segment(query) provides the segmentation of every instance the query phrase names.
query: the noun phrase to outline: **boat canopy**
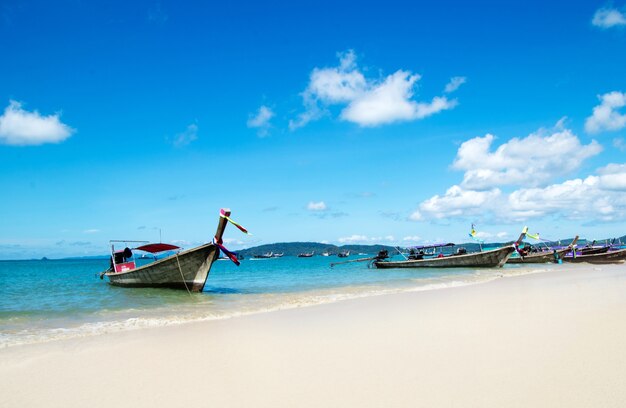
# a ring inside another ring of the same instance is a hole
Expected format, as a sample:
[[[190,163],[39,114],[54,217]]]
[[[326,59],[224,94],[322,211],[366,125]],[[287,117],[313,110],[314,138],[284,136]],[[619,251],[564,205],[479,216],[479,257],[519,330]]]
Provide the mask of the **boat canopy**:
[[[152,253],[157,253],[165,251],[174,250],[180,249],[180,247],[174,245],[162,243],[154,243],[150,244],[144,245],[134,248],[134,249]]]
[[[452,243],[435,243],[435,244],[416,246],[414,246],[410,247],[410,248],[418,250],[429,249],[433,248],[446,247],[453,246],[456,244]]]

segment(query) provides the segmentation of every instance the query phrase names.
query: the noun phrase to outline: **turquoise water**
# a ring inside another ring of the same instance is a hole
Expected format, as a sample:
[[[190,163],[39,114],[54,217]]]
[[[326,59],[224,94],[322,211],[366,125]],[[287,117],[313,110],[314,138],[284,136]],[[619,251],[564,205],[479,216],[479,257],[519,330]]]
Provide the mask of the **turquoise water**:
[[[239,268],[229,261],[218,261],[214,264],[203,293],[189,294],[185,291],[165,289],[134,289],[114,287],[99,278],[98,273],[108,267],[108,260],[0,261],[0,347],[92,335],[130,329],[178,324],[186,322],[230,318],[241,315],[314,305],[361,297],[409,291],[428,290],[483,282],[505,275],[531,272],[539,268],[508,266],[498,269],[381,270],[369,269],[366,263],[352,263],[330,267],[329,263],[340,261],[337,257],[317,257],[310,258],[289,257],[255,260],[244,260]]]

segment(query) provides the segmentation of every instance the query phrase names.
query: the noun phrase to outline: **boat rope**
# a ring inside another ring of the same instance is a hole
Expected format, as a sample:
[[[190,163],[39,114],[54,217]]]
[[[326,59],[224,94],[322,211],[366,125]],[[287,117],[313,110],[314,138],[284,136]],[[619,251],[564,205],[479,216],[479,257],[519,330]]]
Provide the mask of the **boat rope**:
[[[189,295],[191,296],[191,293],[186,282],[184,275],[181,268],[179,260],[178,253],[175,254],[179,270],[185,287]]]
[[[245,234],[252,235],[248,230],[236,222],[232,220],[229,216],[227,216],[223,210],[222,210],[220,214],[220,217],[225,219],[236,227]]]
[[[400,247],[394,247],[394,248],[400,255],[404,257],[405,260],[408,260],[408,257],[404,255],[399,248]]]

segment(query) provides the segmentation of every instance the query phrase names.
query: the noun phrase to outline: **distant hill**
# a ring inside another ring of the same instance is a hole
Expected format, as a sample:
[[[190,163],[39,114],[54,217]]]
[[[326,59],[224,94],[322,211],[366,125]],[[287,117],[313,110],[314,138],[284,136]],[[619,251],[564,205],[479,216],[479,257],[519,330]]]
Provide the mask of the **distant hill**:
[[[309,253],[314,252],[316,256],[328,251],[331,255],[335,255],[343,251],[349,251],[354,254],[358,253],[377,254],[380,250],[385,249],[391,252],[394,251],[394,247],[382,245],[350,245],[338,246],[330,244],[326,244],[313,242],[293,242],[289,243],[281,243],[267,244],[238,251],[237,252],[248,258],[270,252],[277,253],[282,253],[286,256],[296,256],[301,253]]]

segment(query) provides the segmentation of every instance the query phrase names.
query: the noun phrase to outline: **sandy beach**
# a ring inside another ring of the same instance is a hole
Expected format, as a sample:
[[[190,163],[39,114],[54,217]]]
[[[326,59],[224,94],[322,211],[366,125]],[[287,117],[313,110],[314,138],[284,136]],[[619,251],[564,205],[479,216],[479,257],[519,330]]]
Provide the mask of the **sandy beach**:
[[[294,407],[623,407],[626,401],[626,265],[564,265],[558,271],[498,279],[488,283],[455,288],[363,298],[324,305],[179,326],[140,330],[39,344],[11,347],[0,350],[0,407],[152,407],[157,406]]]

